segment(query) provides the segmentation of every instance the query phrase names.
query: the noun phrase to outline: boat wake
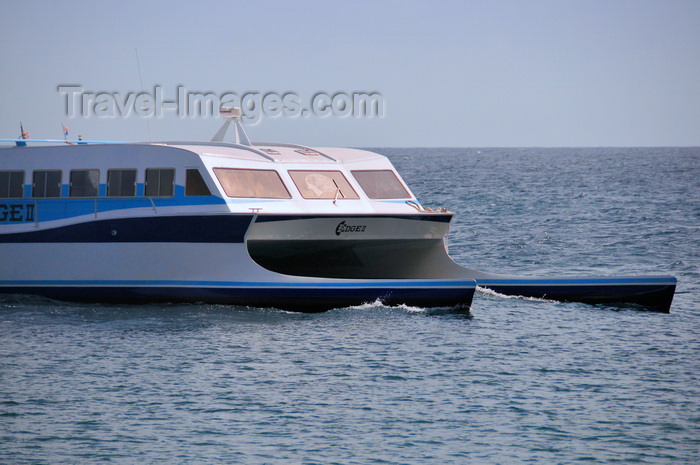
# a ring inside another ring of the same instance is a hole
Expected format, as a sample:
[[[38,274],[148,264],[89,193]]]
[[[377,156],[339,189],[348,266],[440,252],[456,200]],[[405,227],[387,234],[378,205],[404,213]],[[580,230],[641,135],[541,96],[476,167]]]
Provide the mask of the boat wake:
[[[420,315],[467,315],[471,316],[471,312],[470,307],[462,306],[428,307],[430,308],[407,305],[406,304],[388,305],[377,299],[376,301],[364,303],[360,305],[347,307],[349,309],[365,311],[369,310],[386,309],[395,310],[406,313]]]
[[[457,310],[464,313],[464,309],[457,309],[454,307],[435,307],[427,308],[403,304],[393,305],[386,305],[381,299],[377,299],[372,302],[367,302],[359,305],[347,307],[349,309],[366,311],[365,310],[387,309],[398,310],[403,312],[421,314],[427,314],[440,311],[444,312],[448,311],[453,312]]]
[[[381,299],[377,299],[371,302],[366,302],[359,305],[346,307],[355,310],[373,310],[383,308],[397,309],[406,311],[411,312],[425,312],[427,309],[420,307],[416,307],[403,304],[395,305],[393,306],[384,304]]]
[[[517,295],[513,295],[503,294],[495,291],[491,289],[485,287],[477,286],[475,291],[483,295],[497,297],[499,298],[512,299],[551,303],[556,303],[559,301],[544,298],[536,297],[532,297]]]

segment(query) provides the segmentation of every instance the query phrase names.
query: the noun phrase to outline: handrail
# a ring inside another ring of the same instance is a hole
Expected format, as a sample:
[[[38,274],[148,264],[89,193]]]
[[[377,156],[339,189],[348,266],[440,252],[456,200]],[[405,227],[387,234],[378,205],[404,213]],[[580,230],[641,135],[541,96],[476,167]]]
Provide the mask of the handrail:
[[[438,207],[434,209],[429,207],[423,207],[415,201],[411,200],[408,200],[404,202],[410,206],[414,208],[420,212],[431,213],[450,213],[449,209],[442,207]]]
[[[111,200],[122,199],[148,200],[155,215],[157,215],[158,211],[153,197],[149,196],[99,196],[95,197],[42,197],[20,198],[13,199],[19,201],[28,201],[30,205],[33,205],[33,217],[35,228],[39,228],[40,221],[39,218],[39,201],[58,201],[81,200],[88,201],[93,200],[94,204],[93,213],[95,218],[97,218],[100,212],[99,207],[99,200],[113,199]],[[162,197],[166,199],[171,197]]]
[[[156,196],[144,196],[87,196],[83,197],[67,196],[45,197],[27,197],[5,198],[2,200],[25,201],[42,201],[79,200],[91,200],[95,199],[100,200],[116,200],[141,199],[139,200],[148,199],[171,199],[176,196],[164,196],[160,197]]]
[[[410,206],[419,211],[420,212],[424,211],[424,210],[416,201],[410,200],[406,200],[405,203]]]
[[[157,209],[154,202],[152,197],[145,197],[148,198],[150,201],[155,214],[157,215],[158,214]]]

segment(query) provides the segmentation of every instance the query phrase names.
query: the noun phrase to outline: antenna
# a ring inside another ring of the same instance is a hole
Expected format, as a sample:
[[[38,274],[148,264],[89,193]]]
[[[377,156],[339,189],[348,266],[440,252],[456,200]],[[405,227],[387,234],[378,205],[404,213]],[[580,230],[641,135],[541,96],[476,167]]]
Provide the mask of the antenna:
[[[141,86],[142,93],[146,92],[145,91],[143,84],[141,72],[140,62],[139,59],[138,50],[139,49],[135,48],[135,51],[138,71],[140,84]],[[149,117],[147,115],[146,120],[148,130],[149,142],[152,142],[151,128],[150,127]]]

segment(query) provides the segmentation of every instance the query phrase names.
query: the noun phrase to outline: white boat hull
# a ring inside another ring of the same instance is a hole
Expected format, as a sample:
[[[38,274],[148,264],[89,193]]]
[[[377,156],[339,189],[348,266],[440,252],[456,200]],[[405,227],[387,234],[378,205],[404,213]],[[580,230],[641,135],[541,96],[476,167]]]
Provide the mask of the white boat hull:
[[[382,278],[340,278],[315,275],[295,276],[266,269],[251,258],[246,238],[253,235],[247,232],[256,215],[229,214],[208,216],[148,217],[89,221],[3,236],[1,245],[4,265],[0,271],[0,293],[31,294],[72,301],[138,302],[169,301],[205,302],[274,307],[299,311],[318,311],[379,300],[390,305],[401,304],[424,307],[470,307],[476,283],[472,279],[415,277],[409,279],[389,276]],[[320,225],[337,225],[338,219],[320,218],[307,226],[314,230]],[[333,228],[327,234],[316,233],[309,235],[316,240],[336,236]],[[377,219],[369,218],[366,222],[371,224]],[[303,227],[297,223],[293,229]]]

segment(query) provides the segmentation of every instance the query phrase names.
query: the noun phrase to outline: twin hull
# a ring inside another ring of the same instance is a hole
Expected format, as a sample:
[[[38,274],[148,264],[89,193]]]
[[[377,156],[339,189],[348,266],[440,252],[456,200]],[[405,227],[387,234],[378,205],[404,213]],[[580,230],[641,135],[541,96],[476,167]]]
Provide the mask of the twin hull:
[[[3,263],[0,273],[0,290],[5,293],[32,294],[65,300],[127,302],[192,301],[273,307],[301,311],[318,311],[380,300],[389,305],[402,304],[425,307],[470,306],[476,283],[470,278],[434,273],[444,261],[454,264],[445,253],[443,242],[451,215],[440,214],[388,215],[270,215],[229,213],[209,215],[152,215],[135,218],[94,219],[60,226],[0,235]]]
[[[65,300],[140,302],[165,301],[200,301],[314,311],[375,301],[420,306],[470,306],[476,284],[504,294],[593,303],[630,303],[669,312],[677,280],[672,276],[576,278],[566,277],[545,278],[505,276],[459,267],[447,254],[444,244],[452,214],[424,211],[386,157],[362,150],[330,148],[316,149],[286,144],[172,143],[132,144],[99,144],[41,147],[31,147],[0,148],[0,292],[8,294],[36,294]]]

